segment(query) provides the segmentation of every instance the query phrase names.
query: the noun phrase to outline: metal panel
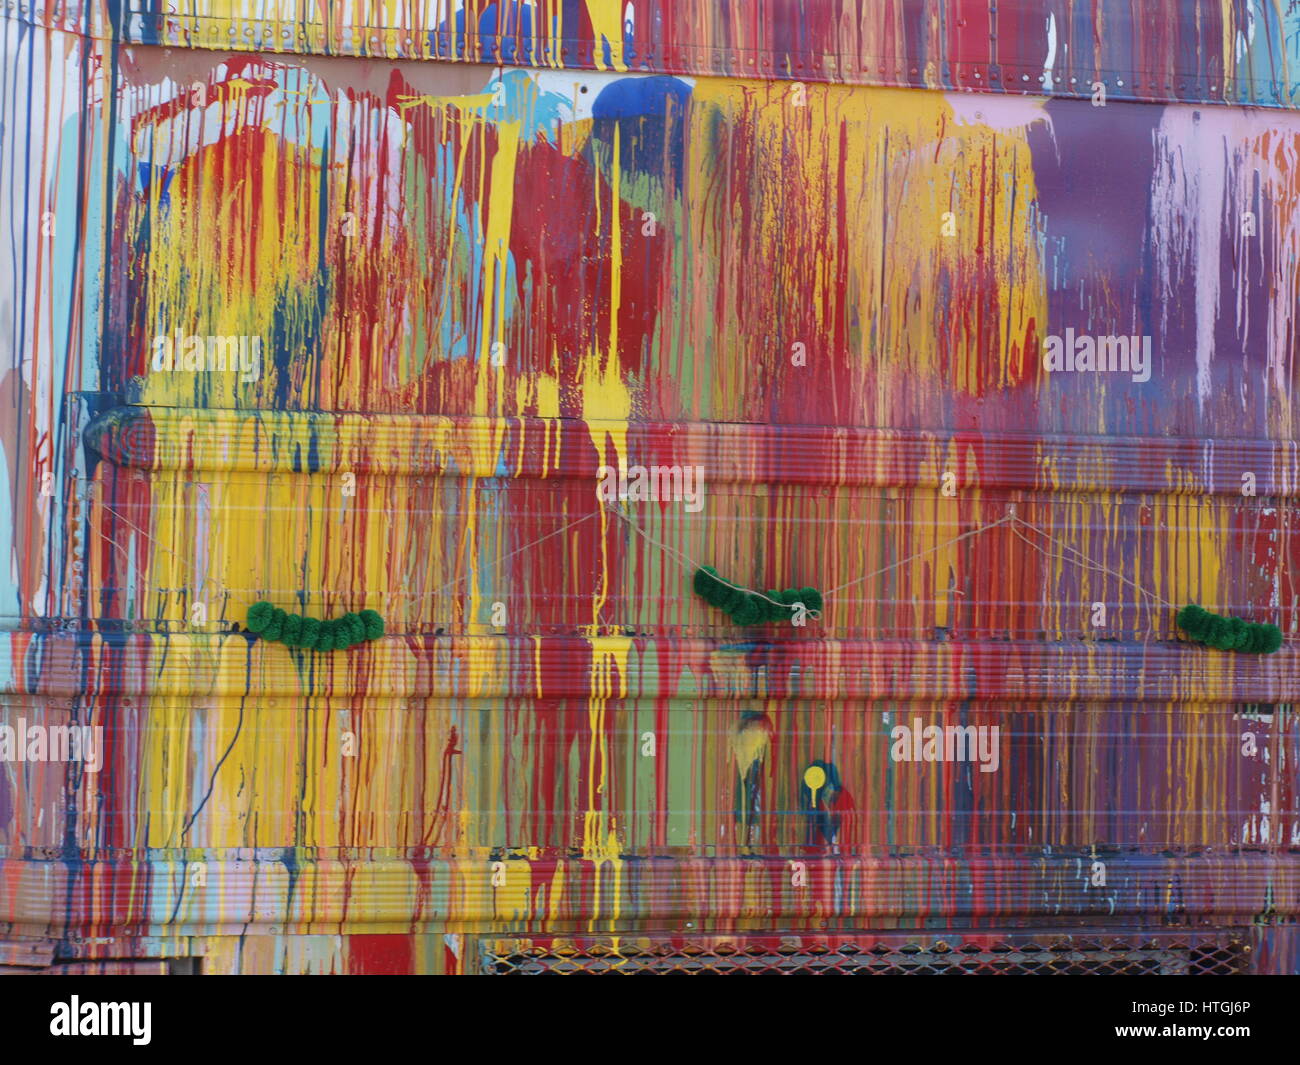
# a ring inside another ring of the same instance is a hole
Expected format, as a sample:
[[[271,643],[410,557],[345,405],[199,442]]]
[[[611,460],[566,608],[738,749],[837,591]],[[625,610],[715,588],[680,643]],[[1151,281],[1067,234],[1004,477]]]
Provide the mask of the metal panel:
[[[0,767],[0,921],[48,967],[204,957],[205,971],[475,971],[477,938],[608,934],[677,946],[688,931],[718,956],[737,937],[780,959],[773,932],[799,938],[794,966],[816,966],[824,928],[938,928],[887,952],[884,967],[948,968],[955,928],[972,967],[1108,967],[1100,925],[1127,921],[1117,966],[1297,968],[1297,676],[1295,310],[1300,298],[1300,138],[1293,15],[1264,4],[1184,3],[1135,26],[1128,3],[987,4],[671,6],[567,4],[523,46],[521,25],[449,27],[419,4],[374,36],[365,4],[309,26],[270,4],[274,40],[230,8],[8,8],[0,22],[5,364],[0,371],[0,726],[16,735],[97,729],[91,758],[7,757]],[[370,605],[386,615],[386,638],[345,653],[308,653],[250,638],[246,608],[261,597],[321,617]],[[818,585],[827,607],[806,626],[740,628],[691,593],[696,562],[758,588]],[[1172,614],[1189,600],[1281,625],[1288,644],[1268,659],[1215,652],[1182,640]],[[997,763],[898,754],[896,729],[997,729]],[[699,499],[602,498],[602,470],[703,469]],[[1049,367],[1050,342],[1084,335],[1129,361],[1101,373]],[[1050,919],[1070,920],[1066,948],[1033,939]]]
[[[263,0],[255,5],[196,0],[105,0],[78,6],[23,0],[9,6],[9,16],[102,39],[177,47],[511,64],[541,68],[817,81],[1000,93],[1092,97],[1101,85],[1112,99],[1173,100],[1291,106],[1297,104],[1297,14],[1294,7],[1260,0],[1023,0],[999,5],[985,0],[644,0],[426,0],[398,5],[358,0],[321,7],[288,0]]]
[[[1221,976],[1242,974],[1249,949],[1243,937],[1221,932],[1216,934],[1069,932],[1051,931],[1001,934],[946,932],[939,936],[873,934],[833,937],[758,937],[728,938],[657,937],[485,940],[481,945],[483,975],[996,975],[1009,976],[1138,975]]]

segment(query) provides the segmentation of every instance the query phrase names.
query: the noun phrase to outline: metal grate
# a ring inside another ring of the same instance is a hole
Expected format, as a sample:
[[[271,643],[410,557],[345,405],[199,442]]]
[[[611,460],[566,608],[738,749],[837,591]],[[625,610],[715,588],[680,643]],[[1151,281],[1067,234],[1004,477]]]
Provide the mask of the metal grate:
[[[694,938],[676,937],[622,937],[486,939],[482,942],[482,972],[492,975],[584,974],[839,975],[1238,975],[1246,970],[1249,950],[1242,932],[1113,934],[1089,932],[1064,934],[1054,931],[1047,933],[1019,932],[1006,935],[941,933],[863,935],[851,938],[787,937]]]
[[[11,964],[0,962],[0,975],[111,975],[115,976],[136,975],[198,975],[201,971],[199,958],[118,958],[96,959],[92,958],[57,961],[46,965],[37,965],[26,962]]]

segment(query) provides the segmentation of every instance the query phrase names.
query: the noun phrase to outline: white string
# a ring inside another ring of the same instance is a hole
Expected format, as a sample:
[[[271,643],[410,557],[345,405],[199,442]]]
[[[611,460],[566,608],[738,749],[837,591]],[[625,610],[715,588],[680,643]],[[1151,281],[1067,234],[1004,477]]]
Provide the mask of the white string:
[[[626,514],[619,510],[611,509],[610,513],[620,518],[644,539],[685,563],[692,569],[697,571],[703,569],[703,565],[684,554],[652,537],[642,529]],[[712,578],[734,590],[753,595],[783,609],[793,612],[797,604],[793,605],[775,600],[756,590],[734,584],[715,573],[711,573]],[[820,610],[805,609],[806,615],[817,621],[823,616]]]
[[[1040,553],[1049,558],[1057,558],[1090,570],[1111,575],[1158,603],[1176,610],[1176,605],[1164,599],[1152,590],[1148,589],[1126,577],[1122,574],[1101,564],[1070,545],[1063,543],[1050,533],[1018,517],[1013,515],[1012,531],[1017,537]],[[1057,545],[1063,551],[1067,551],[1077,557],[1071,558],[1065,555],[1053,555],[1015,529],[1015,523],[1022,524]]]
[[[493,570],[509,559],[537,545],[555,537],[584,522],[591,520],[599,512],[591,512],[569,522],[557,529],[543,535],[496,559],[478,567],[425,594],[437,595],[452,588],[473,576],[475,572],[481,572]],[[115,515],[119,520],[169,554],[178,562],[184,562],[176,552],[127,519],[111,505],[100,501],[99,506]],[[101,531],[101,536],[107,537]]]
[[[824,599],[863,582],[1010,522],[1012,534],[1045,557],[1070,563],[1092,571],[1110,575],[1157,603],[1175,610],[1176,605],[1121,573],[1098,562],[1071,545],[1064,543],[1052,533],[1010,512],[1005,516],[891,563],[824,592]],[[705,569],[701,563],[680,551],[651,536],[624,511],[610,507],[607,512],[619,518],[645,540],[694,570]],[[478,568],[479,572],[493,570],[511,558],[592,519],[599,510],[582,516]],[[713,572],[712,577],[720,583],[736,591],[755,596],[776,606],[793,611],[794,606],[771,598],[757,590],[733,583]],[[97,504],[180,561],[175,552],[127,519],[114,507],[100,499]],[[1060,555],[1049,552],[1019,531],[1015,525],[1022,525],[1046,539],[1060,549]],[[470,578],[473,573],[467,573],[433,590],[431,594],[440,594]],[[808,616],[820,621],[822,611],[806,610]]]
[[[1073,564],[1092,571],[1109,574],[1155,602],[1172,609],[1178,608],[1154,591],[1141,585],[1122,574],[1096,561],[1078,549],[1061,541],[1051,533],[1011,512],[1000,519],[985,524],[938,544],[894,562],[824,592],[822,597],[827,598],[843,590],[933,553],[1008,523],[1014,535],[1045,557]],[[649,535],[631,517],[619,510],[611,510],[641,537],[695,570],[704,568],[699,562]],[[1043,537],[1061,549],[1061,554],[1054,554],[1027,537],[1016,528],[1017,524],[1022,525]],[[788,609],[790,604],[778,603],[762,593],[730,582],[714,574],[715,579],[735,590],[754,595]],[[821,611],[808,611],[809,616],[820,620]]]
[[[847,588],[904,565],[916,559],[935,552],[1016,519],[1012,515],[1008,515],[909,556],[822,593],[824,599]],[[632,529],[649,542],[686,563],[693,569],[698,570],[704,568],[699,562],[653,538],[622,511],[611,511],[625,521]],[[776,605],[790,610],[790,604],[780,603],[753,589],[734,584],[715,574],[715,579],[735,590],[754,595]],[[822,611],[808,610],[808,615],[816,620],[820,619]]]
[[[179,563],[183,564],[184,560],[172,549],[143,529],[132,522],[113,506],[100,498],[97,502],[98,506],[111,514],[124,524],[162,550],[167,552]],[[99,530],[100,537],[111,544],[115,544],[104,531]]]
[[[491,571],[509,559],[533,547],[565,532],[574,527],[595,517],[598,511],[593,511],[566,524],[555,530],[529,542],[510,552],[480,567],[475,571],[468,572],[444,585],[425,594],[437,595],[457,585],[473,576],[475,572]]]
[[[828,596],[910,562],[1006,523],[1015,519],[1013,515],[1008,515],[996,521],[988,523],[944,542],[907,557],[827,591],[824,595]]]

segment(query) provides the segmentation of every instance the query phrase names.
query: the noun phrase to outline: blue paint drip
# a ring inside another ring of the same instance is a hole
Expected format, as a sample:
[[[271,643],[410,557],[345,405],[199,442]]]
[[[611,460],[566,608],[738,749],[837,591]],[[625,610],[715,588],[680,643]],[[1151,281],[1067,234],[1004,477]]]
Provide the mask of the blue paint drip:
[[[617,79],[603,88],[593,104],[593,138],[604,152],[611,152],[616,129],[619,137],[620,161],[626,171],[664,177],[674,190],[680,188],[685,150],[685,115],[691,95],[691,88],[678,78],[667,76],[631,76]]]

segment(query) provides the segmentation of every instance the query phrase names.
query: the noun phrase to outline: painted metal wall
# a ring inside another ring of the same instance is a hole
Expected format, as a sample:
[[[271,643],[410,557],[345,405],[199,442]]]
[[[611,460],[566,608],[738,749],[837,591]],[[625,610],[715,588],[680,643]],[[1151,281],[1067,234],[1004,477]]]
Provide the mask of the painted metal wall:
[[[0,504],[0,723],[102,727],[102,763],[0,762],[0,923],[44,957],[204,956],[207,971],[472,971],[478,934],[817,935],[828,929],[1195,926],[1244,930],[1260,969],[1296,968],[1296,657],[1214,653],[1179,640],[1173,610],[1188,600],[1295,629],[1296,367],[1300,261],[1296,14],[1271,5],[1175,4],[1133,26],[1122,4],[804,4],[555,4],[440,12],[260,10],[209,4],[184,12],[24,9],[3,19],[0,320],[6,332]],[[370,606],[389,620],[382,642],[331,655],[289,650],[237,631],[258,598],[323,618]],[[751,586],[840,589],[808,625],[738,629],[690,592],[695,561]],[[895,760],[892,728],[917,722],[1001,728],[999,768]],[[601,503],[599,470],[699,466],[706,485],[699,501]],[[1144,372],[1048,372],[1043,350],[1066,333],[1149,344]],[[242,366],[185,368],[191,336],[245,338]]]

